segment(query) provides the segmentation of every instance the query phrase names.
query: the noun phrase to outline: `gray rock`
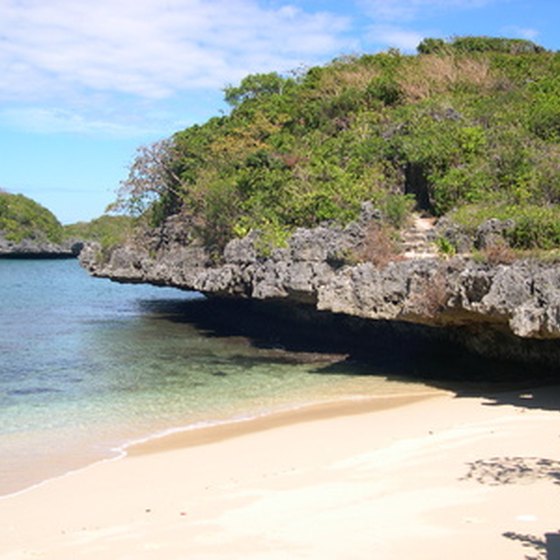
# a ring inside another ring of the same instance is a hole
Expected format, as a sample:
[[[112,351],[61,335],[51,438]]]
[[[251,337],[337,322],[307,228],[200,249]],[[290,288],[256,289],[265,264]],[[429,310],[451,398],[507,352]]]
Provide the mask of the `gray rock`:
[[[19,242],[14,242],[5,238],[1,231],[0,233],[0,258],[77,258],[83,247],[83,242],[76,240],[68,240],[61,243],[53,243],[45,239],[36,239],[26,238]]]
[[[455,248],[458,253],[469,253],[472,249],[472,242],[471,237],[467,234],[465,230],[456,223],[442,216],[437,222],[435,227],[430,236],[430,241],[436,241],[437,238],[443,238],[450,242]]]
[[[212,294],[261,299],[275,299],[311,303],[321,310],[369,319],[413,322],[436,326],[460,326],[480,330],[482,325],[505,330],[519,338],[538,339],[560,339],[560,268],[553,264],[519,261],[506,265],[480,263],[466,257],[457,257],[448,261],[435,258],[400,260],[379,268],[370,263],[352,264],[341,261],[335,266],[332,260],[359,247],[368,223],[364,218],[344,228],[323,226],[312,229],[298,229],[288,241],[288,248],[275,250],[269,258],[257,257],[256,234],[230,242],[226,248],[223,264],[213,264],[202,247],[179,231],[176,223],[162,229],[144,242],[130,242],[104,255],[96,245],[86,245],[80,256],[81,262],[93,275],[121,281],[161,284]],[[440,229],[456,238],[463,233],[444,222]],[[493,224],[484,230],[493,233],[500,228]],[[480,346],[489,338],[481,334],[477,339]],[[362,214],[373,217],[373,208]]]
[[[243,265],[255,263],[258,259],[257,245],[260,235],[257,231],[251,233],[243,239],[234,239],[227,244],[224,250],[224,262],[231,264]]]
[[[477,249],[484,249],[489,247],[498,243],[505,243],[506,241],[507,232],[513,228],[514,224],[514,220],[507,220],[503,221],[496,219],[489,219],[482,223],[477,229],[475,237],[474,244]]]

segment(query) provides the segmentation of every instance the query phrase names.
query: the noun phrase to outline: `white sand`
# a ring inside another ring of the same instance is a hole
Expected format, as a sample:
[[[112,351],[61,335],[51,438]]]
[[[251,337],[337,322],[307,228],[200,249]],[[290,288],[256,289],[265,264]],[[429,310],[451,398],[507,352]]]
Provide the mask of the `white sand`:
[[[364,405],[347,405],[261,421],[206,438],[194,442],[190,433],[138,448],[126,459],[96,465],[0,501],[0,559],[214,559],[361,559],[464,560],[547,558],[546,550],[523,546],[523,540],[508,538],[503,533],[529,534],[544,542],[546,534],[560,531],[560,389],[546,388],[532,393],[533,398],[519,398],[517,404],[490,405],[491,400],[442,396],[376,412],[363,412]],[[501,396],[497,402],[508,402],[517,395]],[[470,467],[476,461],[488,461],[484,466]],[[538,462],[535,458],[550,459],[549,463]]]

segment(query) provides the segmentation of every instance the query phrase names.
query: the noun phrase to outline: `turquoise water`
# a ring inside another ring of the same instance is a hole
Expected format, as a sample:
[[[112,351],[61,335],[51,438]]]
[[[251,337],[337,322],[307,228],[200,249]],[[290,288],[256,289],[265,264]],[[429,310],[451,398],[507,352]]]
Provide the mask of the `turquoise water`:
[[[74,260],[0,260],[0,477],[0,496],[101,459],[113,457],[129,442],[179,428],[209,424],[260,415],[275,410],[327,400],[426,391],[424,385],[397,382],[373,375],[316,374],[324,364],[278,349],[259,349],[242,337],[220,336],[200,330],[184,316],[185,305],[201,296],[167,288],[138,285],[123,285],[89,277]]]

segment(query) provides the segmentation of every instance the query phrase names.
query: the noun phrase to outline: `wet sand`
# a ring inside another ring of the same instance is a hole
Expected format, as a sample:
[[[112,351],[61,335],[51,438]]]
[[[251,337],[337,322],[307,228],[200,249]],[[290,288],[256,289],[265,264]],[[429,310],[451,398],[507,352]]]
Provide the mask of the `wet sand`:
[[[0,559],[46,558],[51,559],[233,559],[237,558],[388,559],[481,558],[523,560],[527,557],[547,558],[560,528],[560,388],[546,388],[487,397],[459,397],[442,393],[431,398],[391,398],[328,404],[206,430],[179,433],[131,448],[127,458],[92,466],[0,500]]]

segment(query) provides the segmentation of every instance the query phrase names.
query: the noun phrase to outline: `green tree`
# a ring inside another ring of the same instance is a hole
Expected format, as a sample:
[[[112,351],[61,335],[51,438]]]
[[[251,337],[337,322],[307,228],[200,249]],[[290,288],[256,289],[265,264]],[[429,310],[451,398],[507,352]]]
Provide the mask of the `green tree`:
[[[224,89],[224,97],[226,102],[233,107],[237,107],[243,102],[250,99],[256,99],[275,94],[281,95],[287,85],[293,83],[293,80],[284,78],[274,71],[270,73],[265,73],[249,75],[242,80],[239,86],[229,86]]]

